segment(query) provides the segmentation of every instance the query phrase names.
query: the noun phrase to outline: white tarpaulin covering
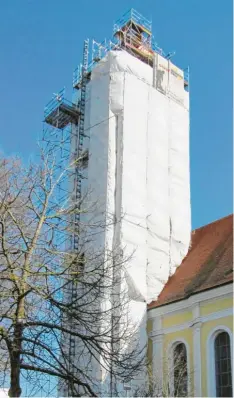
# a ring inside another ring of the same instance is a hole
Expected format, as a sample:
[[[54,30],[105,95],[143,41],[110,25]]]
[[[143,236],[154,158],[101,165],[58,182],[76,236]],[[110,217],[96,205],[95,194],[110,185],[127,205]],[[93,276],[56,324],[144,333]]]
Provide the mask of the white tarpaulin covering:
[[[147,303],[157,298],[168,278],[180,264],[188,250],[191,230],[190,215],[189,148],[189,127],[188,94],[184,89],[183,72],[177,68],[169,61],[158,55],[155,64],[154,79],[156,87],[153,87],[153,68],[145,64],[124,51],[112,51],[94,67],[91,79],[87,114],[89,118],[89,129],[87,133],[90,137],[89,152],[88,179],[87,183],[92,189],[91,199],[97,202],[100,209],[113,216],[114,224],[98,242],[110,249],[116,245],[120,245],[124,251],[125,256],[132,256],[125,267],[125,282],[128,286],[131,312],[131,317],[140,325],[144,324],[140,345],[146,343],[145,318]]]
[[[96,175],[103,176],[105,184],[106,210],[109,214],[114,213],[117,220],[121,219],[121,226],[118,226],[118,241],[125,250],[125,254],[133,256],[127,267],[126,277],[129,285],[129,296],[135,300],[149,302],[156,299],[170,275],[181,262],[188,249],[190,237],[190,195],[189,172],[189,131],[188,94],[184,89],[184,73],[169,61],[158,55],[155,63],[156,73],[156,90],[153,86],[153,69],[122,50],[108,54],[93,71],[91,85],[103,84],[98,98],[91,94],[91,106],[98,119],[104,121],[94,129],[101,137],[102,147],[92,143],[92,134],[91,132],[90,155],[95,157],[94,180]],[[109,123],[104,122],[107,104],[109,104]],[[102,164],[108,150],[108,160],[105,171]],[[121,142],[117,151],[116,144],[121,135]],[[91,117],[90,126],[98,121]],[[118,196],[117,205],[113,200],[114,195]],[[109,84],[108,95],[106,91],[106,84]]]
[[[188,111],[171,100],[169,106],[170,113],[169,158],[169,194],[170,206],[171,232],[171,242],[170,246],[171,254],[171,273],[173,274],[175,270],[181,263],[187,253],[190,241],[191,221],[190,196],[189,181],[190,181],[189,164],[189,118]]]

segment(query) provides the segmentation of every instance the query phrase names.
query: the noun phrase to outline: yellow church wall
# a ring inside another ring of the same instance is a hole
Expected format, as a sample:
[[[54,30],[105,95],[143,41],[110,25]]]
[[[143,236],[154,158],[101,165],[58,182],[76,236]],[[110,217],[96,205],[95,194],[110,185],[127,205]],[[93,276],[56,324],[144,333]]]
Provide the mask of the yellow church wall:
[[[177,308],[175,312],[160,314],[159,316],[161,320],[163,340],[163,366],[164,384],[168,377],[168,355],[170,346],[177,341],[185,341],[189,349],[188,356],[189,369],[190,387],[191,391],[190,396],[193,396],[194,386],[194,340],[194,331],[192,326],[196,318],[193,322],[193,314],[192,310],[195,312],[196,316],[200,316],[201,322],[200,338],[201,344],[201,392],[203,397],[208,396],[207,381],[207,346],[209,336],[213,329],[219,326],[225,326],[232,331],[233,329],[233,316],[231,315],[225,316],[231,312],[226,310],[233,308],[233,301],[229,291],[227,296],[224,298],[217,298],[201,301],[198,304],[199,315],[196,314],[196,308],[191,305],[186,312],[183,308],[180,312]],[[148,359],[152,361],[153,351],[153,345],[152,340],[148,339]],[[155,318],[149,320],[147,327],[148,332],[152,331],[154,319]],[[219,317],[222,315],[221,311],[224,311],[224,317]],[[209,319],[217,317],[218,319],[209,320]],[[187,326],[184,330],[183,326]],[[158,319],[156,314],[155,319]]]
[[[232,316],[228,316],[226,317],[206,322],[201,326],[201,353],[202,359],[201,363],[202,387],[202,395],[203,397],[208,396],[207,385],[207,343],[210,332],[216,327],[221,325],[226,326],[231,330],[233,330],[233,318]],[[221,309],[218,304],[219,303],[213,303],[216,304],[216,310],[221,310]]]
[[[191,311],[182,312],[178,312],[178,313],[173,315],[165,316],[164,317],[162,321],[162,326],[164,329],[167,328],[171,327],[175,325],[184,324],[182,323],[188,322],[192,320],[193,316]]]
[[[153,343],[151,339],[148,339],[147,352],[147,358],[149,362],[149,364],[152,364],[153,350]],[[148,334],[152,331],[153,327],[153,322],[151,319],[147,321],[147,332]]]
[[[149,338],[148,337],[147,351],[147,355],[148,367],[147,365],[148,370],[148,374],[151,379],[152,377],[152,369],[153,351],[153,341]],[[153,322],[151,319],[147,321],[147,332],[148,334],[152,331],[153,327]]]
[[[200,306],[200,312],[201,316],[204,316],[214,312],[220,311],[228,308],[232,308],[233,304],[233,298],[229,297],[231,298],[219,299],[217,299],[212,302],[207,303],[205,302],[201,303]]]
[[[147,333],[150,333],[152,331],[153,327],[153,323],[152,319],[149,319],[147,322]]]

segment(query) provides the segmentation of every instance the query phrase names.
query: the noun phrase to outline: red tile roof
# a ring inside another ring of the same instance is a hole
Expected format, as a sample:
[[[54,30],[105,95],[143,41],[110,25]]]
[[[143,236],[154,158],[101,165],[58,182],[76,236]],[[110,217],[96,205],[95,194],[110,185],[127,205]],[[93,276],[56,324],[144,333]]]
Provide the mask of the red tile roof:
[[[154,301],[148,305],[148,309],[158,307],[176,301],[182,300],[187,298],[191,295],[212,288],[229,283],[233,282],[233,214],[198,229],[192,232],[191,245],[189,252],[181,264],[177,269],[174,275],[170,277],[164,288],[156,301]]]

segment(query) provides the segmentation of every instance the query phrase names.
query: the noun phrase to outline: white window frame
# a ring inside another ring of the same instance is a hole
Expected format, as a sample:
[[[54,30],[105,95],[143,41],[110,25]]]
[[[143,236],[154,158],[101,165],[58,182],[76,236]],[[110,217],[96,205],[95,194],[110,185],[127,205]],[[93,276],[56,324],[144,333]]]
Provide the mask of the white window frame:
[[[230,340],[231,360],[231,367],[232,377],[233,375],[233,340],[232,342],[233,336],[231,331],[227,326],[221,325],[214,327],[210,332],[208,336],[207,343],[207,387],[208,397],[216,397],[216,383],[215,362],[215,340],[218,334],[223,332],[227,332],[229,336]],[[233,385],[233,376],[232,378],[232,387]]]
[[[170,391],[174,397],[174,371],[172,371],[174,367],[174,350],[177,345],[182,343],[185,345],[186,349],[187,369],[187,388],[188,396],[190,396],[191,389],[190,380],[190,360],[189,362],[190,356],[190,347],[187,341],[183,338],[178,338],[171,341],[168,347],[167,353],[168,363],[167,367],[168,373],[166,376],[168,380],[168,376],[170,375],[169,383]]]

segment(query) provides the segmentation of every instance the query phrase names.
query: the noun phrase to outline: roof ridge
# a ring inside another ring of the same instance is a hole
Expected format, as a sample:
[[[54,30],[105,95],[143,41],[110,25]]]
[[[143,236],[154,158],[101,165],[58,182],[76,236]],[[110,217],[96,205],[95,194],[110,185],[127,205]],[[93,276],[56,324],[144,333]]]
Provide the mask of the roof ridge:
[[[233,213],[232,213],[228,215],[213,221],[209,223],[199,227],[193,230],[192,229],[192,234],[195,234],[197,230],[198,231],[202,229],[210,226],[216,223],[222,222],[224,220],[228,218],[229,218],[233,217]]]

